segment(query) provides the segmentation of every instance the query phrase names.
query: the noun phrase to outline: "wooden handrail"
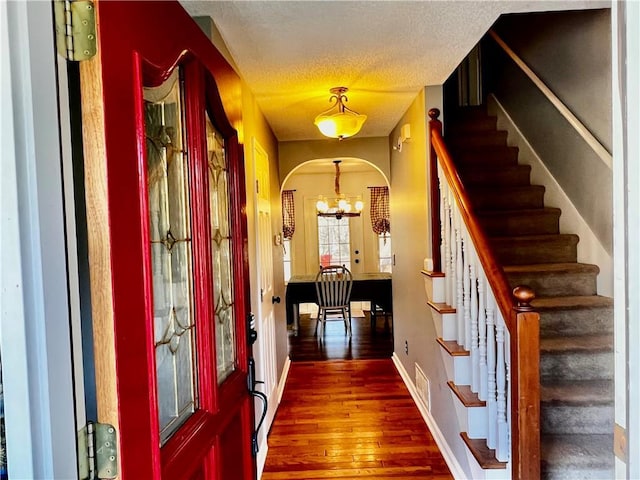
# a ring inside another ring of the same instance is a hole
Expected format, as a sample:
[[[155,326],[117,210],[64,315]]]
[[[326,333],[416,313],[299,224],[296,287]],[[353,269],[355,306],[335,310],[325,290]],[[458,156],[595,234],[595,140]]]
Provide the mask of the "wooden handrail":
[[[434,108],[429,110],[429,140],[431,153],[429,171],[431,176],[432,238],[435,272],[436,256],[441,263],[439,246],[441,242],[440,233],[439,187],[437,173],[438,161],[446,177],[489,283],[510,335],[511,432],[511,448],[512,478],[524,480],[540,479],[540,388],[539,365],[539,316],[530,303],[536,295],[529,286],[519,286],[512,291],[502,267],[498,263],[488,239],[473,212],[470,199],[461,181],[442,136],[442,124],[438,119],[440,111]]]
[[[504,51],[529,78],[547,98],[567,121],[578,133],[605,164],[610,169],[612,169],[613,162],[611,153],[602,145],[588,129],[532,70],[504,41],[492,28],[488,33]]]
[[[495,259],[496,257],[482,228],[473,213],[470,199],[458,175],[452,159],[442,137],[441,128],[441,123],[438,119],[440,111],[436,108],[429,110],[431,141],[431,145],[437,156],[437,161],[442,168],[448,180],[463,218],[473,242],[480,261],[487,276],[487,280],[493,288],[493,292],[506,324],[510,332],[514,331],[512,316],[512,310],[514,302],[510,293],[511,289],[503,270]],[[437,168],[436,157],[432,157],[430,169]],[[440,229],[438,220],[438,247],[440,244]]]

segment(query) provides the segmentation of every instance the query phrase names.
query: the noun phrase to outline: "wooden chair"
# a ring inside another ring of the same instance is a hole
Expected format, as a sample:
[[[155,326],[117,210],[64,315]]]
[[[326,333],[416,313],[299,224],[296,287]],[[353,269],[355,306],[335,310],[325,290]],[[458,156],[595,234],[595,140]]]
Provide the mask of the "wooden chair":
[[[352,284],[352,274],[345,266],[329,265],[331,266],[321,267],[316,277],[315,282],[317,297],[317,302],[319,307],[318,318],[316,325],[316,334],[317,336],[318,326],[322,322],[323,334],[328,315],[340,315],[329,319],[343,319],[345,324],[345,334],[351,335],[351,319],[350,300]]]

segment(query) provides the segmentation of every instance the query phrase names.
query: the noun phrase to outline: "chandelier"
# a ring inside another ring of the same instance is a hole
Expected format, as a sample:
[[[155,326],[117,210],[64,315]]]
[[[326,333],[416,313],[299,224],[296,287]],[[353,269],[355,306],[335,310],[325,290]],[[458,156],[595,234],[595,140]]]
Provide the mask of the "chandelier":
[[[339,182],[340,174],[340,166],[341,160],[334,160],[335,170],[335,197],[330,199],[324,196],[320,195],[316,204],[317,214],[319,216],[329,217],[332,216],[339,220],[343,217],[356,217],[360,215],[364,205],[360,196],[353,198],[348,197],[340,193],[340,186]]]
[[[345,94],[349,89],[346,87],[335,87],[330,89],[331,96],[329,102],[335,101],[334,105],[326,111],[321,113],[315,118],[314,123],[319,129],[324,136],[341,139],[350,137],[358,133],[368,116],[355,112],[344,105],[348,100]]]

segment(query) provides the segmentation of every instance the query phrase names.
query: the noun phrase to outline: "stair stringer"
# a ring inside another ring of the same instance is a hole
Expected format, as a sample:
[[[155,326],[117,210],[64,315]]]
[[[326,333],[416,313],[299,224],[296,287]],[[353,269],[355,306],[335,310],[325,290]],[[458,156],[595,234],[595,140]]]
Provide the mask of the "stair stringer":
[[[613,259],[580,214],[574,205],[548,169],[506,110],[494,95],[490,94],[487,99],[487,114],[497,117],[497,128],[508,132],[507,145],[519,147],[518,164],[531,165],[531,184],[545,185],[545,206],[560,208],[562,212],[560,219],[560,233],[569,233],[578,234],[580,241],[577,246],[578,252],[578,262],[582,263],[598,265],[600,270],[597,280],[597,294],[613,297]]]
[[[470,433],[470,436],[477,438],[486,438],[484,426],[488,425],[488,407],[466,407],[453,391],[451,393],[455,408],[459,431]],[[452,356],[442,347],[441,354],[447,378],[457,385],[467,385],[471,383],[471,365],[470,356]],[[475,480],[506,480],[511,478],[511,462],[507,463],[506,468],[500,469],[486,469],[481,466],[470,450],[466,447],[465,451],[471,472],[471,478]],[[445,275],[431,275],[432,272],[423,271],[424,276],[425,290],[428,302],[437,303],[444,303]],[[440,335],[449,331],[448,323],[455,322],[455,314],[442,314],[432,307],[431,312],[436,332]]]

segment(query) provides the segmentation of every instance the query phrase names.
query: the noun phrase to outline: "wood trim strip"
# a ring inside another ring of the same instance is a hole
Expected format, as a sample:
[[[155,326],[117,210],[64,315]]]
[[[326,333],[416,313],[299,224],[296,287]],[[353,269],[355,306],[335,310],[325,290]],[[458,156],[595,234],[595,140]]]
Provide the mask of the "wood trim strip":
[[[495,450],[487,447],[484,439],[471,439],[466,432],[462,432],[460,435],[467,446],[479,464],[484,469],[506,469],[507,463],[498,461],[495,457]]]
[[[113,300],[109,210],[108,206],[105,127],[103,97],[101,55],[102,49],[98,48],[96,57],[80,63],[82,122],[84,161],[84,171],[87,229],[92,324],[93,328],[94,360],[96,378],[100,383],[96,396],[98,422],[113,425],[118,433],[117,439],[118,447],[120,443],[115,346],[115,333]],[[118,456],[119,464],[122,457]],[[120,463],[117,470],[121,471]]]
[[[465,407],[486,407],[486,402],[479,399],[478,394],[472,391],[470,385],[457,385],[452,381],[448,381],[447,384],[449,387],[460,400]]]
[[[433,271],[421,270],[421,274],[427,277],[434,278],[441,278],[445,277],[445,273],[440,271]]]
[[[603,146],[587,128],[569,109],[551,90],[515,52],[503,41],[493,29],[490,29],[489,34],[514,62],[529,78],[556,108],[567,121],[579,134],[611,171],[613,162],[611,153]]]
[[[445,303],[437,303],[429,301],[427,303],[429,307],[430,307],[437,312],[441,314],[445,314],[456,313],[456,308],[449,305]]]
[[[441,250],[440,252],[441,238],[440,199],[440,191],[438,178],[437,163],[439,157],[434,148],[433,142],[430,141],[429,160],[429,173],[430,193],[429,193],[431,213],[431,242],[433,265],[433,271],[442,272]],[[428,114],[431,119],[428,123],[429,139],[436,133],[441,136],[442,134],[442,124],[437,118],[440,113],[438,109],[433,108],[429,110]]]
[[[444,340],[439,336],[436,341],[452,356],[469,356],[470,352],[463,347],[458,344],[455,340],[449,341]]]

